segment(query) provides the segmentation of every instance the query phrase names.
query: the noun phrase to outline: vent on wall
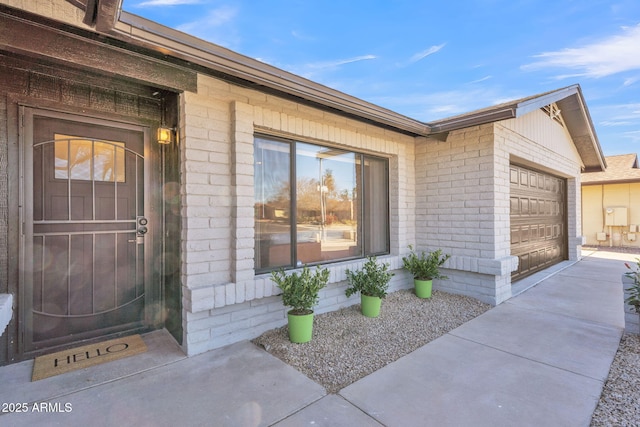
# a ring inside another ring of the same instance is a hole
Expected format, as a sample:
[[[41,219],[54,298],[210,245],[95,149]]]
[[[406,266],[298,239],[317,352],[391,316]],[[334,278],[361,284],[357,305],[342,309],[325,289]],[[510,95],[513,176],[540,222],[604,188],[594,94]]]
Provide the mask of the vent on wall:
[[[556,103],[553,103],[546,106],[542,107],[542,110],[549,115],[549,117],[564,127],[565,125],[562,119],[561,112]]]

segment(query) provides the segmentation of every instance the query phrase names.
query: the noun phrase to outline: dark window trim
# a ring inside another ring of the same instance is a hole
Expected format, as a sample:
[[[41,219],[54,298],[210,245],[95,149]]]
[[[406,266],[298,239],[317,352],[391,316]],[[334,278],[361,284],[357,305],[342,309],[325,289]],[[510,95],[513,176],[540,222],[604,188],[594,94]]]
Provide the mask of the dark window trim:
[[[329,148],[337,148],[357,155],[360,159],[360,172],[362,183],[361,193],[358,198],[358,204],[363,216],[362,220],[358,224],[358,233],[362,239],[362,256],[357,256],[325,261],[315,262],[304,264],[310,266],[332,264],[359,259],[363,259],[369,256],[380,256],[390,254],[390,234],[391,230],[390,207],[390,171],[389,158],[354,150],[350,147],[341,147],[315,140],[308,141],[291,137],[284,137],[256,131],[254,135],[254,145],[256,138],[263,138],[289,144],[290,170],[290,224],[291,258],[292,264],[282,267],[272,267],[260,269],[254,266],[255,275],[267,274],[280,269],[293,270],[302,267],[293,260],[297,260],[297,177],[296,173],[297,143],[307,144]],[[364,219],[366,184],[364,177],[365,171],[365,161],[368,158],[384,161],[384,179],[387,192],[386,209],[385,213],[387,226],[386,233],[386,249],[383,251],[368,253],[366,251],[368,236],[364,231]],[[254,250],[260,249],[255,245]],[[256,241],[254,236],[254,246]]]

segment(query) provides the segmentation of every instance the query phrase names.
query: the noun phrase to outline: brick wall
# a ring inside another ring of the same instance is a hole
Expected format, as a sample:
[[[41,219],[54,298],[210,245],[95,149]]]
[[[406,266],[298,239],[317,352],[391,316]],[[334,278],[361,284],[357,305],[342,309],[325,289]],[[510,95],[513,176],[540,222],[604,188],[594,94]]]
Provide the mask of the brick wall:
[[[581,162],[579,155],[565,128],[550,118],[543,112],[539,110],[531,113],[520,119],[514,119],[500,123],[497,127],[503,153],[509,155],[509,160],[565,178],[567,183],[567,215],[568,259],[573,260],[578,260],[583,242],[581,218],[581,186],[580,182]],[[532,139],[545,137],[541,140],[534,139]]]
[[[498,304],[511,297],[511,272],[517,269],[517,258],[510,255],[510,243],[509,166],[511,162],[518,162],[567,178],[569,245],[569,259],[578,259],[581,242],[579,174],[580,159],[564,128],[540,111],[535,111],[520,118],[458,130],[450,133],[445,141],[426,139],[416,142],[416,245],[421,250],[434,250],[440,248],[453,256],[445,265],[445,273],[450,279],[433,282],[435,287],[445,291],[469,295],[491,304]]]
[[[195,354],[236,341],[254,337],[265,331],[286,324],[286,310],[269,275],[254,275],[253,162],[253,137],[256,132],[316,143],[333,145],[390,158],[390,222],[391,254],[383,258],[396,273],[392,283],[393,290],[412,287],[411,278],[402,268],[401,259],[410,243],[420,250],[441,248],[452,256],[444,271],[451,279],[435,281],[435,288],[471,296],[495,305],[511,297],[511,272],[517,268],[517,258],[510,255],[509,164],[515,161],[568,178],[570,257],[575,260],[579,253],[579,158],[564,129],[543,113],[533,112],[521,118],[454,131],[443,141],[427,138],[413,138],[306,106],[200,75],[197,94],[187,92],[181,96],[181,148],[183,152],[182,179],[184,349],[189,354]],[[321,293],[321,301],[315,312],[320,313],[359,303],[357,296],[348,299],[344,296],[346,268],[359,268],[363,261],[326,264],[331,273],[330,283]]]
[[[416,244],[419,249],[430,251],[440,248],[451,255],[444,272],[450,279],[434,281],[436,289],[472,296],[491,304],[497,304],[510,297],[510,287],[505,277],[509,276],[515,261],[509,254],[509,247],[504,245],[509,233],[501,230],[501,224],[509,221],[508,178],[508,166],[506,172],[506,184],[502,177],[501,164],[495,161],[496,155],[494,125],[488,124],[451,132],[445,141],[428,140],[419,142],[416,151],[417,195]],[[506,192],[507,196],[504,201],[500,194]]]
[[[413,138],[258,92],[238,87],[201,75],[198,82],[198,93],[184,93],[181,97],[180,141],[182,152],[182,203],[183,227],[182,262],[184,347],[188,354],[196,354],[231,342],[254,337],[267,330],[286,323],[286,311],[276,288],[267,275],[254,276],[254,249],[253,138],[256,131],[310,142],[323,143],[389,158],[390,174],[390,207],[391,255],[383,258],[395,269],[401,268],[401,257],[415,232],[415,208],[414,147]],[[331,272],[329,287],[322,291],[317,313],[329,311],[360,302],[356,296],[348,299],[344,296],[346,268],[358,268],[363,261],[327,264]],[[392,283],[393,289],[411,287],[411,278],[398,269]]]

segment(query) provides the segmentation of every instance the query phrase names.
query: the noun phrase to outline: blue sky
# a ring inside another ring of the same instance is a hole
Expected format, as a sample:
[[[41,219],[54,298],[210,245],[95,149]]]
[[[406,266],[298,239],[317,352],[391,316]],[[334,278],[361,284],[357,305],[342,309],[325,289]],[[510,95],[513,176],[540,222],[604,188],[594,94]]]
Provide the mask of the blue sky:
[[[605,155],[640,153],[640,0],[605,1],[597,0],[476,0],[455,0],[435,2],[402,0],[371,1],[353,0],[124,0],[124,10],[182,31],[410,117],[427,122],[578,83],[582,89]]]

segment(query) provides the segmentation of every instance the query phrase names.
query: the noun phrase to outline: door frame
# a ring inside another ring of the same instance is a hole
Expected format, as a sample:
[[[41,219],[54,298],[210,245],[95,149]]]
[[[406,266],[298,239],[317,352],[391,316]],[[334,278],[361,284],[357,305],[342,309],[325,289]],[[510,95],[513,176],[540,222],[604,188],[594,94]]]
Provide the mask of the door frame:
[[[135,131],[143,133],[145,168],[144,174],[145,186],[144,196],[145,214],[151,225],[146,236],[144,255],[145,307],[143,322],[144,326],[133,330],[114,332],[103,336],[84,339],[80,337],[79,341],[88,342],[154,329],[162,325],[163,302],[160,276],[152,267],[157,254],[157,242],[162,240],[162,223],[161,210],[158,204],[162,202],[153,196],[156,185],[154,183],[162,177],[154,171],[157,161],[152,153],[150,137],[152,126],[113,119],[108,119],[51,109],[34,107],[19,103],[18,149],[19,189],[18,213],[19,219],[19,243],[18,254],[19,262],[18,293],[19,297],[18,310],[18,353],[22,359],[55,349],[74,346],[79,342],[52,345],[44,349],[27,350],[26,345],[26,333],[31,325],[31,315],[27,309],[31,304],[32,294],[27,294],[26,280],[28,275],[24,268],[28,263],[33,244],[25,236],[33,234],[33,217],[32,206],[25,203],[33,200],[33,183],[30,177],[30,185],[26,185],[28,174],[33,174],[33,116],[40,116]]]

